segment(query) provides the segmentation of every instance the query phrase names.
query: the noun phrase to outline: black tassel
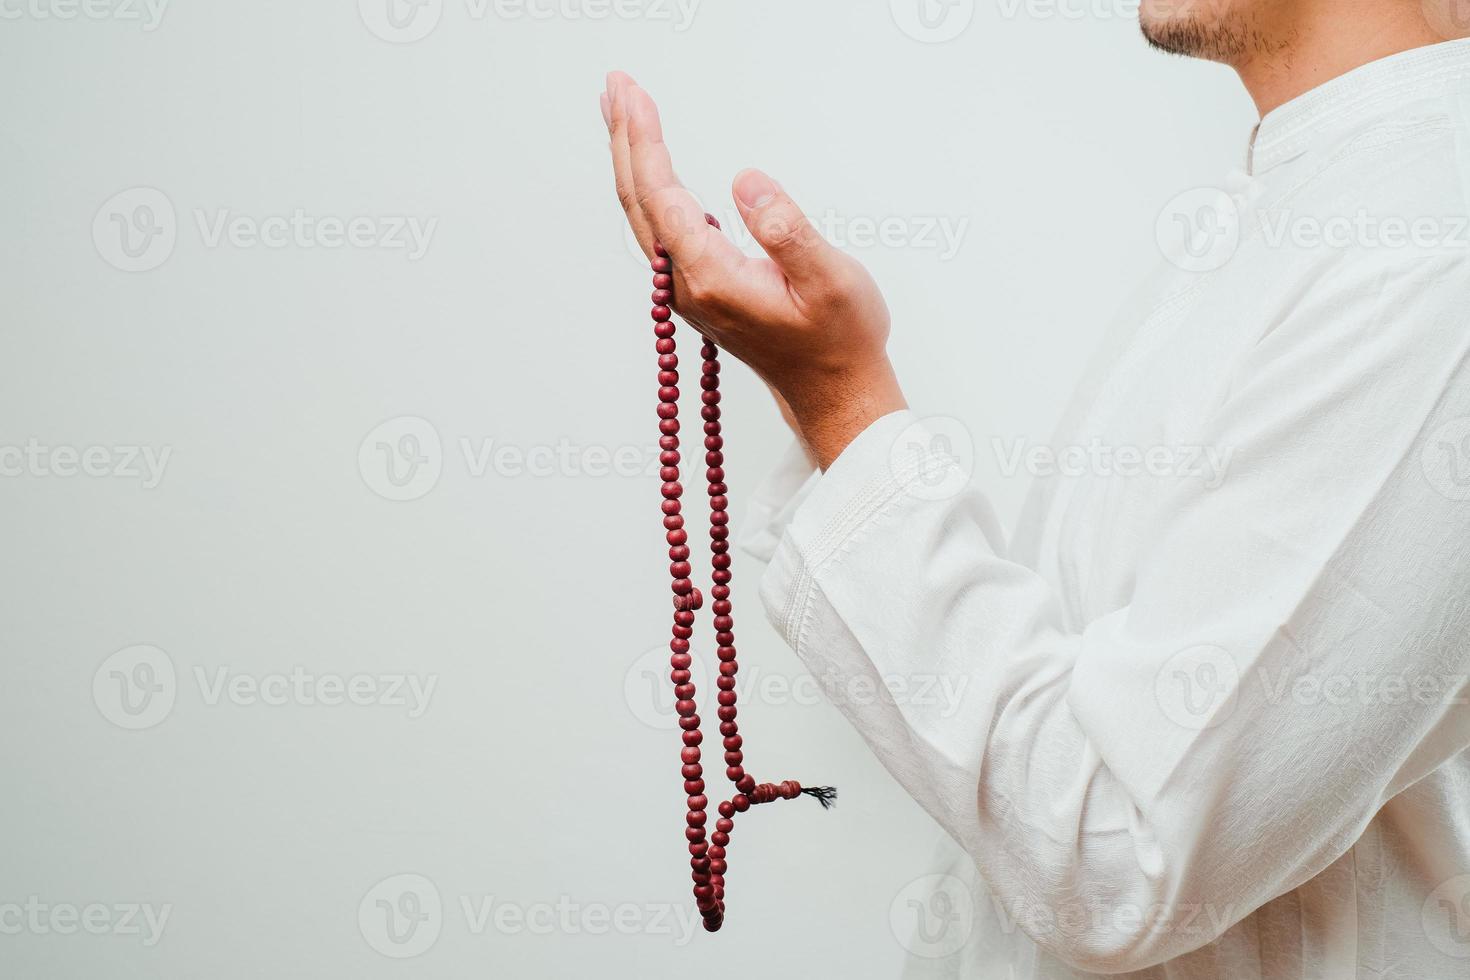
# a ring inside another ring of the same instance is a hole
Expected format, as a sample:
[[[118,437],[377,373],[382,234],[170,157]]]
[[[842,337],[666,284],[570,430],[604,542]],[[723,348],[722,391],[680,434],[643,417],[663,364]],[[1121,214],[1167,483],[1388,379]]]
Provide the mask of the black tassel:
[[[821,805],[824,810],[829,810],[834,806],[838,794],[835,787],[816,787],[814,788],[802,788],[801,793],[815,798]]]

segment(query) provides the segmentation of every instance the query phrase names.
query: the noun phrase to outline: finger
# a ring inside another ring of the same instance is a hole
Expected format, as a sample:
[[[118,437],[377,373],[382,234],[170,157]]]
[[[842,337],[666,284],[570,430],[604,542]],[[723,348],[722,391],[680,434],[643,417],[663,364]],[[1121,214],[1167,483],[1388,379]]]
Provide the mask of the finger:
[[[606,126],[611,130],[612,119],[611,114],[611,102],[609,94],[606,92],[600,94],[600,110]]]
[[[757,170],[745,170],[736,177],[733,187],[735,201],[742,217],[752,234],[798,292],[814,291],[840,278],[846,271],[847,258],[823,238],[793,199],[769,176]]]
[[[622,90],[633,83],[630,77],[619,71],[608,74],[608,90],[605,94],[610,120],[610,144],[615,175],[616,191],[628,221],[646,257],[653,258],[654,233],[637,200],[628,137],[627,115]]]
[[[703,207],[675,176],[655,103],[646,92],[634,84],[623,92],[628,118],[628,137],[634,183],[637,200],[658,241],[668,252],[684,277],[692,279],[704,277],[714,280],[737,269],[744,257],[732,242],[707,224]]]

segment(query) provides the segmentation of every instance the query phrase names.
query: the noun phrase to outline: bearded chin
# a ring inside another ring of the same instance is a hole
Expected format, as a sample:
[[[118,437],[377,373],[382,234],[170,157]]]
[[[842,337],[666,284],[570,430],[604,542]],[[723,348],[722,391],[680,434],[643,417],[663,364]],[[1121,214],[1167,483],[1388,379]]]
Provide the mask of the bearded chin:
[[[1252,40],[1253,33],[1237,18],[1229,17],[1217,22],[1208,22],[1199,17],[1190,15],[1161,19],[1141,18],[1141,26],[1144,37],[1151,46],[1166,53],[1228,63],[1237,61],[1253,49]]]

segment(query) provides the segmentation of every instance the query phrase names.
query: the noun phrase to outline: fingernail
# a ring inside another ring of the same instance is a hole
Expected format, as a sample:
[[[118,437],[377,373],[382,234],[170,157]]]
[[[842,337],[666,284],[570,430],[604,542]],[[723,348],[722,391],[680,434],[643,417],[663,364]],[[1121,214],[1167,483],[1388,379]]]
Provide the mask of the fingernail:
[[[748,169],[737,176],[735,183],[735,193],[740,203],[748,209],[757,209],[769,203],[778,193],[778,187],[770,177],[758,170]]]
[[[608,94],[605,92],[600,95],[600,105],[602,116],[607,126],[611,127],[612,119],[611,102]]]

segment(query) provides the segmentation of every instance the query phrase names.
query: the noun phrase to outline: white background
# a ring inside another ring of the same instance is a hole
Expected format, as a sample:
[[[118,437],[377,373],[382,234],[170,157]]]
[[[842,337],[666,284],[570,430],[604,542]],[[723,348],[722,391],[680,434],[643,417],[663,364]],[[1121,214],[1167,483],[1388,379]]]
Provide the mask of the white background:
[[[939,831],[877,766],[765,623],[756,596],[758,566],[737,556],[736,599],[744,679],[765,686],[742,705],[747,763],[760,778],[836,783],[843,800],[829,815],[805,800],[745,815],[732,842],[726,930],[692,936],[676,734],[644,723],[653,709],[639,658],[667,641],[669,606],[655,477],[586,474],[603,450],[647,452],[657,434],[647,272],[631,253],[614,196],[597,96],[608,68],[626,68],[659,99],[681,177],[726,219],[732,175],[751,164],[774,174],[813,215],[894,224],[907,243],[853,246],[884,286],[895,317],[894,356],[914,407],[963,419],[977,449],[976,474],[1007,519],[1017,514],[1026,480],[1000,475],[992,439],[1044,441],[1107,316],[1159,257],[1154,224],[1168,201],[1241,165],[1254,114],[1229,71],[1148,52],[1126,3],[935,3],[947,43],[917,39],[910,2],[703,0],[687,23],[672,2],[633,0],[601,19],[574,4],[492,5],[446,0],[394,35],[381,0],[174,0],[151,30],[145,8],[98,6],[65,20],[69,0],[4,0],[0,31],[0,447],[169,451],[163,478],[91,475],[28,461],[0,476],[0,777],[0,904],[68,906],[149,904],[171,910],[160,942],[112,926],[71,934],[0,911],[0,974],[16,977],[432,977],[893,976],[902,962],[906,887],[934,870]],[[392,248],[210,241],[220,216],[250,224],[299,210],[314,219],[436,222],[422,257]],[[730,367],[725,404],[734,513],[785,445],[780,419],[743,368]],[[257,683],[297,669],[327,683],[388,685],[397,674],[436,684],[426,706],[329,704],[292,692],[279,705],[213,687],[222,677]],[[138,187],[161,191],[174,217],[131,273],[112,216],[137,217]],[[395,503],[378,437],[393,450],[415,433],[430,467]],[[378,900],[417,890],[426,919],[411,942],[387,940]],[[140,662],[152,666],[161,699],[133,731],[118,699]],[[515,453],[474,469],[485,443],[564,456],[540,476],[517,470]],[[953,256],[920,240],[935,221],[965,231]]]

